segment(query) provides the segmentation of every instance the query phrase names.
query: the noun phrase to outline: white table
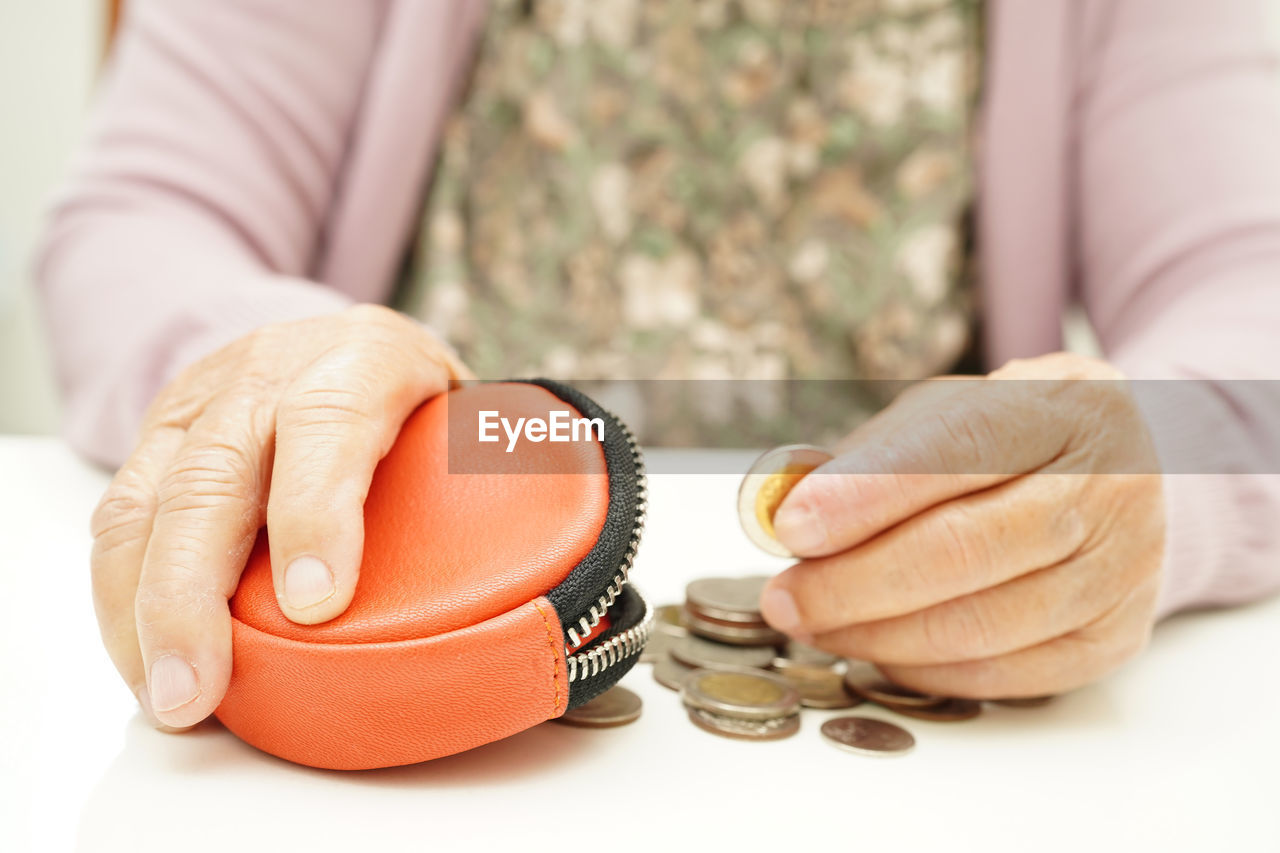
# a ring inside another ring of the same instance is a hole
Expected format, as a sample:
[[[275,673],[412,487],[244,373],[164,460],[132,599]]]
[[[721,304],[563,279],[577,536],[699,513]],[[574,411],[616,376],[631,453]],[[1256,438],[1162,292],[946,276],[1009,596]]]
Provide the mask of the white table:
[[[742,743],[714,737],[688,724],[676,696],[653,682],[645,664],[623,680],[646,701],[643,719],[624,729],[593,731],[548,724],[469,753],[413,767],[360,773],[325,772],[290,765],[249,748],[214,722],[183,736],[161,735],[144,724],[99,643],[89,592],[87,518],[108,477],[78,461],[55,439],[0,438],[0,851],[47,850],[281,851],[415,849],[682,850],[699,842],[706,850],[929,849],[1092,850],[1280,850],[1280,600],[1233,611],[1179,617],[1160,627],[1148,654],[1105,682],[1035,710],[993,709],[974,722],[947,725],[906,720],[919,742],[913,754],[886,760],[848,755],[824,743],[817,732],[825,712],[806,712],[799,736],[775,743]],[[771,571],[781,564],[759,554],[741,536],[733,512],[735,476],[655,475],[649,525],[634,578],[655,603],[677,600],[691,577]]]

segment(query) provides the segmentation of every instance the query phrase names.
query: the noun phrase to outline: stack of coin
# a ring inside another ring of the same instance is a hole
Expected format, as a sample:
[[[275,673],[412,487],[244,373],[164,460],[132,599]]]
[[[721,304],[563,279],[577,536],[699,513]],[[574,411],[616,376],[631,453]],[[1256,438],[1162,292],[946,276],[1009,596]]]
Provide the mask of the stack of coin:
[[[689,635],[685,622],[684,609],[678,605],[666,605],[656,609],[651,633],[640,658],[640,662],[657,663],[667,658],[674,643]]]
[[[756,672],[783,682],[797,695],[800,707],[827,710],[852,708],[868,701],[902,716],[933,722],[952,722],[972,719],[983,713],[982,701],[923,694],[890,682],[867,662],[847,660],[784,638],[750,620],[759,619],[758,598],[764,577],[699,579],[688,585],[686,603],[659,608],[654,635],[664,639],[642,659],[654,663],[653,676],[661,684],[675,691],[686,691],[689,678],[698,671]],[[702,728],[730,737],[745,739],[775,739],[793,732],[790,722],[763,726],[730,717],[734,722],[708,719],[709,709],[692,705],[689,719]],[[869,725],[849,724],[858,743],[880,737],[883,730]],[[996,704],[1020,707],[1044,705],[1051,697],[996,700]],[[727,642],[720,623],[750,627]],[[901,729],[895,727],[891,751],[904,751]],[[745,642],[746,636],[758,638],[751,644]]]
[[[690,677],[701,671],[724,671],[763,677],[771,687],[758,686],[757,696],[783,689],[787,697],[795,696],[796,710],[784,714],[771,706],[763,712],[731,711],[717,720],[713,716],[724,708],[695,698],[689,706],[691,721],[708,731],[734,738],[764,740],[788,736],[798,729],[799,719],[791,719],[800,707],[834,709],[854,707],[864,701],[846,690],[842,677],[846,663],[837,657],[790,640],[769,628],[760,615],[758,601],[767,577],[700,579],[688,585],[685,605],[659,607],[654,636],[662,637],[654,649],[642,659],[654,663],[653,678],[668,688],[696,697],[703,693],[686,690]],[[741,689],[749,683],[737,678],[727,683],[730,689]],[[712,680],[711,690],[719,683]],[[761,712],[768,718],[762,723]]]
[[[760,597],[769,576],[752,576],[741,578],[711,578],[694,581],[687,586],[684,610],[684,621],[688,631],[701,637],[721,643],[745,646],[768,646],[785,644],[786,637],[773,629],[765,622],[759,608]]]
[[[773,674],[757,670],[700,669],[691,672],[685,680],[681,694],[690,720],[701,729],[726,737],[751,740],[777,740],[791,736],[799,730],[800,695],[787,681]]]
[[[868,662],[850,661],[782,637],[762,622],[757,602],[766,577],[700,579],[688,585],[685,604],[659,607],[650,649],[642,659],[654,664],[653,676],[659,683],[686,696],[691,721],[703,729],[734,738],[765,740],[789,736],[800,724],[773,709],[766,725],[757,716],[744,719],[741,712],[714,718],[717,706],[695,698],[690,705],[688,696],[700,697],[706,689],[689,690],[689,681],[695,674],[716,671],[754,674],[786,687],[801,708],[830,710],[851,708],[868,701],[904,716],[936,722],[968,720],[981,714],[982,703],[971,700],[921,694],[889,682]],[[859,743],[879,737],[881,729],[850,723]],[[1013,700],[1009,704],[1027,705],[1046,700]],[[737,690],[747,683],[739,679],[728,683]],[[897,734],[889,740],[900,745],[906,740]],[[738,630],[726,635],[725,627]],[[901,751],[898,745],[887,751]]]
[[[917,692],[888,681],[870,663],[851,661],[844,676],[845,687],[853,694],[904,716],[935,722],[951,722],[971,719],[980,715],[982,711],[982,703],[976,700],[929,695]]]

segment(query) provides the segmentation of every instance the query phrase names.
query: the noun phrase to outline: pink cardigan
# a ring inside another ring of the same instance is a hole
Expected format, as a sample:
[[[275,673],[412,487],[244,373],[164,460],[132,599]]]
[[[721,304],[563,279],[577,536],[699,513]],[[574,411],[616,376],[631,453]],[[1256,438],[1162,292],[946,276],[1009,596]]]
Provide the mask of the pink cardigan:
[[[334,311],[354,301],[385,301],[417,215],[438,132],[485,10],[466,0],[134,0],[102,84],[87,141],[52,215],[36,270],[66,398],[66,434],[79,452],[113,465],[125,458],[147,401],[180,367],[260,325]],[[1269,378],[1280,374],[1280,95],[1264,34],[1262,0],[989,0],[989,67],[981,129],[980,231],[986,352],[992,364],[1058,349],[1064,305],[1083,301],[1110,359],[1134,378]],[[1280,587],[1280,477],[1192,474],[1165,477],[1169,528],[1161,611],[1246,600]],[[1275,395],[1217,392],[1208,385],[1189,391],[1197,419],[1156,399],[1144,402],[1162,457],[1181,460],[1181,470],[1280,471],[1280,420]]]

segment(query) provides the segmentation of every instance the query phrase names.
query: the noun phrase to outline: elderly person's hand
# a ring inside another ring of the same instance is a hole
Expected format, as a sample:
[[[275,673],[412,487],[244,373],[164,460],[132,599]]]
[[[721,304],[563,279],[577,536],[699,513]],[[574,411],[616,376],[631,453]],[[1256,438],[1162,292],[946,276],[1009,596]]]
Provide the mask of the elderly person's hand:
[[[975,698],[1024,697],[1061,692],[1097,679],[1143,649],[1153,624],[1165,533],[1161,476],[1150,436],[1121,375],[1108,365],[1078,356],[1059,354],[1010,364],[983,379],[925,383],[909,391],[841,443],[838,457],[799,482],[779,508],[774,523],[778,538],[803,560],[774,579],[761,598],[764,615],[775,627],[834,653],[875,662],[891,680],[928,693]]]
[[[425,329],[387,308],[359,305],[340,314],[267,327],[248,335],[185,370],[157,396],[145,419],[136,449],[114,478],[93,515],[92,573],[95,604],[105,646],[120,673],[152,720],[170,728],[190,727],[212,713],[225,693],[231,672],[231,622],[228,605],[260,526],[267,524],[276,594],[284,614],[298,623],[318,623],[339,615],[352,599],[363,548],[363,504],[376,464],[390,448],[404,419],[422,400],[446,390],[451,380],[470,373]]]

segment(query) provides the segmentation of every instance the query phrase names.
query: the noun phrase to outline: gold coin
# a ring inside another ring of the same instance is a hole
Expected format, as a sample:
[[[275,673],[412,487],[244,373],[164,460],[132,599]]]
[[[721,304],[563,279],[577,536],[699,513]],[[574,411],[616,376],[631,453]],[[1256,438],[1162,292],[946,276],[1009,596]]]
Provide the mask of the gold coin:
[[[642,702],[639,696],[627,689],[619,686],[615,686],[593,699],[555,719],[556,722],[577,727],[602,728],[621,726],[634,722],[641,716]]]
[[[698,708],[720,716],[759,720],[790,716],[800,711],[800,697],[798,691],[783,679],[774,674],[747,670],[700,670],[689,675],[684,684],[682,697],[686,706]]]
[[[797,483],[816,468],[835,458],[823,448],[809,445],[787,445],[766,452],[755,461],[745,475],[739,490],[738,501],[739,520],[748,538],[761,549],[778,556],[788,557],[795,556],[777,540],[773,522],[777,509]]]
[[[676,638],[682,638],[688,634],[684,619],[683,608],[681,604],[666,604],[655,609],[654,627],[656,632]]]

